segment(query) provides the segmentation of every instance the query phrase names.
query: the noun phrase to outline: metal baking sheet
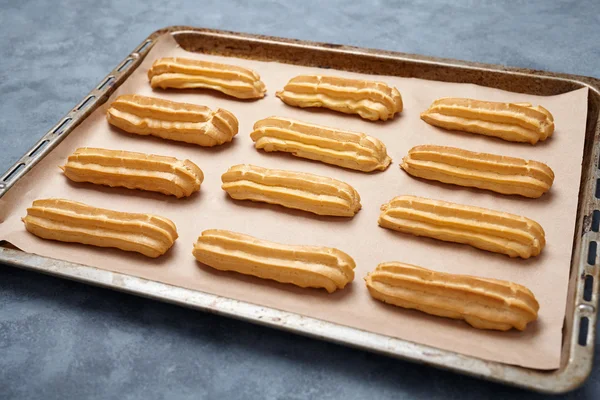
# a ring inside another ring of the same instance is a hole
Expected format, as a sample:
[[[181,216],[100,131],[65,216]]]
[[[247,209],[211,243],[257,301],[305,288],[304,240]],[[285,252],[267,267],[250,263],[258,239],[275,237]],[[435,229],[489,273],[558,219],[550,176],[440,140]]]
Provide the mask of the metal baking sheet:
[[[594,220],[597,199],[594,195],[597,178],[597,146],[595,142],[598,126],[599,82],[591,78],[570,76],[437,59],[395,53],[261,37],[181,27],[172,27],[154,33],[128,57],[0,179],[0,197],[40,159],[49,152],[112,93],[140,63],[147,52],[160,36],[171,34],[185,50],[221,55],[340,69],[361,72],[455,82],[471,83],[523,93],[542,95],[554,95],[585,87],[589,87],[588,116],[576,231],[571,269],[570,294],[564,331],[561,367],[557,371],[541,372],[478,359],[297,315],[119,274],[32,255],[8,248],[0,248],[0,260],[19,266],[211,311],[412,360],[426,363],[489,379],[550,392],[566,391],[579,385],[590,372],[592,360],[597,299],[598,269],[595,265],[595,248],[598,221]],[[593,258],[587,253],[593,249]]]

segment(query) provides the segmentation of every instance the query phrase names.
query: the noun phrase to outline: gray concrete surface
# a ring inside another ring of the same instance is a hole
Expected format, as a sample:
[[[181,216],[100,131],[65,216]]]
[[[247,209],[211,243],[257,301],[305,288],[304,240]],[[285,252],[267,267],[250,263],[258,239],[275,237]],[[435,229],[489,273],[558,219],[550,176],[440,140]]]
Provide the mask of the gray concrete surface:
[[[0,264],[0,399],[70,399],[93,398],[134,399],[338,399],[422,399],[543,398],[531,393],[264,328],[156,302],[10,268]],[[181,24],[361,46],[580,74],[600,77],[600,28],[600,3],[596,1],[508,1],[504,2],[438,1],[385,2],[381,1],[160,1],[0,1],[0,170],[5,170],[150,32],[168,25]],[[565,397],[571,399],[600,398],[600,362],[585,386]]]

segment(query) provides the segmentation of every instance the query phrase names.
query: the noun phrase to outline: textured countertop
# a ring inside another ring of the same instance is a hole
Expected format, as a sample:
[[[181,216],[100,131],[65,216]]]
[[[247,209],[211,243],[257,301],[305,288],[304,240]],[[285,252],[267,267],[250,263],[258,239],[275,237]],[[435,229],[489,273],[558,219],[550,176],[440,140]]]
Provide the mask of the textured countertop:
[[[0,399],[49,399],[111,398],[120,399],[305,399],[393,399],[416,398],[431,399],[540,398],[544,396],[463,376],[149,300],[11,268],[0,264]],[[477,8],[477,1],[420,1],[391,5],[383,1],[306,1],[299,2],[247,1],[12,1],[0,0],[0,172],[6,169],[152,31],[170,25],[187,25],[375,48],[600,77],[600,27],[600,3],[591,1],[510,1]],[[600,361],[585,386],[565,396],[572,399],[600,398]],[[596,357],[600,352],[600,335],[596,342]]]

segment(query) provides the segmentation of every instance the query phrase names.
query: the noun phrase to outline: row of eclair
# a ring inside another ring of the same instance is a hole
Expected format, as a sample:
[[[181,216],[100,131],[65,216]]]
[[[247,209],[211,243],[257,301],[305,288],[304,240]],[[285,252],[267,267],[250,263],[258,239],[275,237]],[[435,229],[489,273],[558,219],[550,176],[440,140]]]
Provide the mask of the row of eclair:
[[[382,263],[364,278],[370,294],[376,299],[402,307],[416,309],[435,315],[462,319],[476,328],[503,330],[515,328],[523,331],[528,323],[536,319],[539,306],[534,296],[527,288],[511,282],[438,272],[402,263]],[[337,249],[317,246],[284,245],[229,231],[212,229],[204,231],[193,246],[192,254],[200,262],[218,270],[231,271],[304,287],[324,288],[330,293],[343,288],[354,279],[355,262],[349,255]],[[23,220],[28,231],[41,238],[135,251],[151,257],[157,257],[167,251],[178,237],[175,224],[167,218],[154,215],[131,213],[102,209],[64,199],[35,200]]]
[[[501,103],[481,101],[469,99],[445,98],[435,101],[420,117],[428,123],[447,129],[463,131],[501,138],[508,141],[536,143],[547,139],[554,132],[554,122],[551,113],[541,106],[533,106],[528,103]],[[276,92],[276,96],[289,105],[300,107],[322,107],[349,114],[357,114],[368,120],[387,120],[403,110],[403,101],[400,93],[397,89],[382,82],[316,75],[301,75],[293,78],[287,83],[282,91]],[[161,58],[154,62],[147,74],[152,88],[171,88],[180,89],[201,88],[219,91],[227,95],[242,99],[256,99],[264,97],[267,89],[257,73],[247,68],[204,61],[178,58]]]
[[[496,156],[491,154],[471,152],[455,148],[431,145],[413,147],[403,161],[401,167],[410,174],[416,177],[469,187],[475,187],[505,194],[514,194],[534,198],[539,197],[551,188],[554,177],[552,170],[543,163],[515,158]],[[171,157],[96,148],[79,148],[71,155],[62,169],[68,178],[77,182],[88,182],[110,186],[159,192],[180,198],[189,196],[199,190],[204,177],[202,170],[190,160],[181,160]],[[278,186],[295,190],[310,190],[316,195],[327,195],[327,186],[314,184],[328,182],[332,187],[345,188],[350,186],[334,179],[301,172],[246,168],[237,170],[235,178],[228,178],[229,182],[237,180],[246,185],[259,185],[257,189],[266,190],[268,186]],[[315,212],[316,214],[337,216],[339,213]]]
[[[447,241],[469,244],[480,249],[506,254],[512,257],[528,258],[539,254],[545,244],[543,230],[535,221],[514,215],[482,208],[408,196],[400,196],[382,207],[382,213],[379,219],[380,226],[420,236],[427,236]],[[361,206],[359,193],[349,184],[335,179],[308,173],[265,168],[246,164],[233,166],[222,175],[222,187],[233,199],[259,201],[322,215],[351,217],[359,211]],[[73,181],[154,191],[177,196],[188,196],[199,189],[203,179],[202,170],[189,160],[131,152],[89,148],[82,148],[75,151],[62,168],[66,176]]]
[[[545,163],[492,154],[474,152],[462,149],[431,145],[413,147],[403,161],[402,168],[410,174],[417,177],[465,186],[481,188],[505,194],[514,194],[535,198],[548,191],[554,179],[554,173]],[[268,152],[277,151],[287,152],[296,156],[365,172],[386,169],[391,162],[386,147],[379,139],[360,133],[279,117],[269,117],[256,122],[250,135],[257,149],[263,149]],[[149,134],[165,138],[210,146],[230,141],[238,132],[238,122],[234,115],[222,109],[210,111],[207,107],[135,95],[123,95],[113,102],[107,112],[107,119],[112,125],[131,133],[143,135]]]

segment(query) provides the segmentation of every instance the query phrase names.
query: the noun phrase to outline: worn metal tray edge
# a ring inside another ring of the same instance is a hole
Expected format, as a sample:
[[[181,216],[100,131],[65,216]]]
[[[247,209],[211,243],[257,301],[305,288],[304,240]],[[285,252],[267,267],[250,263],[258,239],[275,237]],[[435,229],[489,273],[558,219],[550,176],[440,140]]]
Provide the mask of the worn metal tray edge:
[[[0,261],[10,265],[186,306],[326,340],[507,384],[549,393],[560,393],[575,389],[585,381],[592,368],[600,275],[600,268],[595,267],[596,260],[587,264],[589,244],[600,240],[600,235],[592,229],[592,212],[600,208],[594,193],[595,184],[600,175],[596,166],[598,160],[599,114],[588,116],[588,125],[591,120],[596,128],[588,166],[582,177],[576,232],[582,232],[575,239],[572,264],[570,294],[575,298],[571,316],[567,313],[563,341],[563,362],[559,369],[552,371],[533,370],[463,355],[453,352],[331,323],[308,317],[196,291],[181,288],[127,275],[31,254],[12,248],[0,246]],[[106,101],[112,93],[138,66],[158,38],[165,34],[177,35],[190,34],[250,41],[255,44],[270,43],[285,46],[298,46],[306,49],[419,63],[429,63],[436,66],[460,67],[467,71],[498,72],[538,79],[558,80],[588,88],[600,97],[600,80],[589,77],[529,70],[368,49],[293,40],[181,26],[174,26],[156,31],[145,40],[75,107],[50,130],[0,178],[0,198],[22,177],[94,110]],[[594,278],[591,298],[584,299],[584,279],[587,275]],[[582,317],[588,319],[587,334],[583,339],[588,345],[578,345]]]

